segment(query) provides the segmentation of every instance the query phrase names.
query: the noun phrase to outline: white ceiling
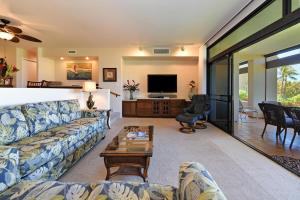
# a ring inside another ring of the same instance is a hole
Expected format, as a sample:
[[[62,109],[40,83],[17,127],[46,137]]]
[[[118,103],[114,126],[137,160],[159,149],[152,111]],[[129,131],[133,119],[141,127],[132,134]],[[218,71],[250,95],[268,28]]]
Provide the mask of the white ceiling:
[[[0,0],[0,16],[11,20],[13,25],[19,26],[25,33],[43,40],[42,46],[61,47],[122,47],[135,45],[146,46],[170,46],[188,44],[202,44],[211,36],[235,14],[250,1],[248,0],[47,0]],[[22,41],[20,45],[27,45],[31,43]]]

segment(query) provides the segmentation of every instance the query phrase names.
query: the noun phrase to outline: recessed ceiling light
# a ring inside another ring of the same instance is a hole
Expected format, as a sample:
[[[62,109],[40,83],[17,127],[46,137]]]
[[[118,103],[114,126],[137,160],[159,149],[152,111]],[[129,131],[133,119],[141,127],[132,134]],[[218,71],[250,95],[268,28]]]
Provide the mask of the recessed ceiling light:
[[[64,57],[60,57],[60,60],[64,60]]]
[[[89,60],[89,57],[85,57],[86,60]]]

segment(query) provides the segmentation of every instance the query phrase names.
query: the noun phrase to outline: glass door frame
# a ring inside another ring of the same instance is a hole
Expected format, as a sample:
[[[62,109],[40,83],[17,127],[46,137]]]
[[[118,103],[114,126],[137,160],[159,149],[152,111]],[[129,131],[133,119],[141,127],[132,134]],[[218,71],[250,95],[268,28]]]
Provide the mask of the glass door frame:
[[[227,55],[229,60],[230,66],[230,91],[230,98],[231,104],[230,108],[231,120],[231,125],[230,123],[231,130],[225,131],[234,137],[234,102],[233,95],[234,91],[233,84],[233,54],[240,50],[267,38],[292,26],[300,22],[300,7],[296,10],[292,11],[291,6],[291,0],[282,0],[283,7],[282,14],[282,18],[273,23],[236,44],[222,52],[212,58],[210,58],[209,54],[209,50],[216,44],[226,37],[245,23],[258,13],[260,12],[275,0],[267,0],[258,7],[247,16],[228,31],[222,36],[207,47],[206,55],[207,61],[207,94],[209,94],[210,84],[210,78],[209,73],[210,65],[214,62]],[[219,126],[211,122],[214,125],[220,128]]]
[[[211,74],[210,70],[213,64],[214,63],[224,59],[225,58],[227,58],[228,67],[228,71],[227,84],[228,85],[227,92],[227,100],[228,111],[227,115],[228,121],[228,130],[227,130],[210,120],[209,121],[210,123],[226,132],[227,133],[231,135],[234,135],[234,129],[233,110],[234,103],[233,100],[233,54],[225,54],[227,55],[221,57],[217,59],[212,62],[208,63],[207,68],[207,93],[210,97],[211,96],[210,92],[211,86]]]

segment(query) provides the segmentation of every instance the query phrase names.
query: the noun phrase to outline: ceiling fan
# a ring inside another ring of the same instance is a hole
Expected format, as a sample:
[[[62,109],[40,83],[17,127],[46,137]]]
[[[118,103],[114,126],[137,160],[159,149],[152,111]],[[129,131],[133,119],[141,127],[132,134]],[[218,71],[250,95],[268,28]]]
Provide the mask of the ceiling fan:
[[[0,19],[0,39],[8,40],[15,43],[17,43],[21,40],[19,38],[33,42],[42,42],[42,41],[34,37],[28,35],[22,34],[23,31],[19,28],[13,26],[7,25],[10,24],[10,21],[5,19]]]

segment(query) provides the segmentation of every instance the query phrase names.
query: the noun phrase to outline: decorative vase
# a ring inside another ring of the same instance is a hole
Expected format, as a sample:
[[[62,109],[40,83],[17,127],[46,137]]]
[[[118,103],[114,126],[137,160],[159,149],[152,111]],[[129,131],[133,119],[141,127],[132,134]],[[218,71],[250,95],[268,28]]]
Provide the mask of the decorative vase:
[[[5,79],[4,78],[0,78],[0,85],[5,85]]]
[[[192,98],[196,93],[196,89],[197,88],[194,87],[190,88],[190,90],[188,94],[189,99],[191,100]]]
[[[0,85],[5,86],[12,86],[13,78],[11,77],[6,77],[4,78],[0,78]]]
[[[130,94],[130,100],[133,100],[133,95],[134,91],[133,90],[129,90]]]

